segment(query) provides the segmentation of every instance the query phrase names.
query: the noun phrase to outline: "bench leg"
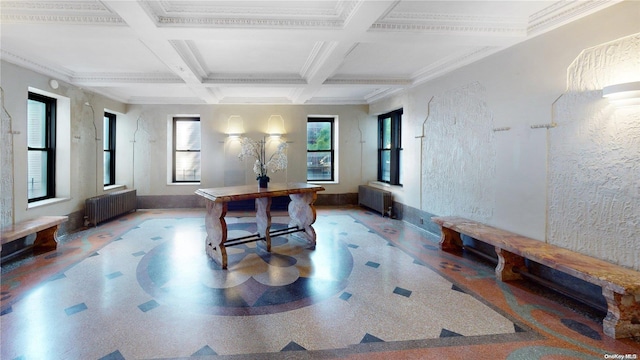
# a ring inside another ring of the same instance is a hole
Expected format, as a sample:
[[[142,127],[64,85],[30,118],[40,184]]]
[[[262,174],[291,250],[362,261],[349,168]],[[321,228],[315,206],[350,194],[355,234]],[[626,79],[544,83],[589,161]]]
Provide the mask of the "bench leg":
[[[522,271],[526,271],[526,267],[525,263],[524,258],[520,256],[500,248],[496,246],[495,250],[498,257],[498,264],[495,270],[496,274],[496,278],[502,281],[518,280],[523,278],[520,274],[514,271],[514,268],[518,268],[518,270]]]
[[[445,227],[441,227],[441,237],[439,245],[441,250],[454,253],[458,253],[462,251],[463,247],[461,238],[460,233],[451,229]]]
[[[54,250],[57,248],[57,239],[58,225],[53,226],[53,227],[39,231],[34,241],[34,252],[38,253],[42,253]]]
[[[622,294],[616,293],[609,289],[603,288],[603,294],[607,302],[608,310],[607,314],[603,321],[603,332],[610,337],[618,339],[621,338],[640,337],[640,294]]]

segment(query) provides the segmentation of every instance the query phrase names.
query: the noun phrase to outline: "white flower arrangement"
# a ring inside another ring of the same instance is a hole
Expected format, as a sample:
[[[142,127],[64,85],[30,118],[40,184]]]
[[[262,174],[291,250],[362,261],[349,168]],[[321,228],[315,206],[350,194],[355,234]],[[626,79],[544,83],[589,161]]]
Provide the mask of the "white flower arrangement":
[[[241,151],[237,158],[243,161],[247,158],[254,158],[255,160],[253,170],[257,176],[257,180],[266,177],[267,181],[268,181],[267,171],[276,172],[287,168],[287,158],[286,153],[287,145],[285,142],[281,142],[274,153],[268,158],[266,156],[266,141],[264,140],[257,141],[243,136],[240,140],[241,142]]]

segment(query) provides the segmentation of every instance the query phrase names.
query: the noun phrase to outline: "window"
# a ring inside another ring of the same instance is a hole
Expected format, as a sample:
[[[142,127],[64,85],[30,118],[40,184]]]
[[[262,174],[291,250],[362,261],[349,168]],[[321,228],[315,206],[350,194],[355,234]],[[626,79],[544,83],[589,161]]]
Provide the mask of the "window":
[[[115,183],[115,147],[116,143],[115,139],[116,131],[116,115],[111,113],[106,112],[104,113],[103,136],[103,168],[104,166],[103,181],[105,186],[114,185]]]
[[[334,118],[309,118],[307,124],[307,181],[335,181],[334,170]]]
[[[27,122],[28,168],[28,203],[55,197],[55,143],[56,135],[55,131],[56,107],[56,99],[29,92],[28,97]]]
[[[200,182],[201,157],[200,155],[201,145],[200,119],[197,117],[175,117],[173,120],[173,133],[174,137],[173,142],[174,146],[173,157],[173,182]]]
[[[385,114],[378,116],[378,123],[379,136],[378,145],[378,181],[384,182],[393,185],[401,185],[400,169],[402,148],[401,145],[401,117],[404,110],[401,109]]]

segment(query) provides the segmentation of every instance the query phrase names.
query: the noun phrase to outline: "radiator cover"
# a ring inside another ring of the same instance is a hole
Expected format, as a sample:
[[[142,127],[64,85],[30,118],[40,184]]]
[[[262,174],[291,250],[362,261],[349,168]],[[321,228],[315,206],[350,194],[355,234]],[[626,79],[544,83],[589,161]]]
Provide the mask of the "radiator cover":
[[[96,226],[100,223],[126,213],[137,210],[137,193],[135,189],[129,189],[114,192],[86,199],[85,204],[85,216],[87,221],[87,225],[91,225]]]
[[[359,205],[367,207],[376,211],[383,215],[391,217],[392,203],[392,193],[388,191],[367,185],[359,185],[358,194],[358,201]]]

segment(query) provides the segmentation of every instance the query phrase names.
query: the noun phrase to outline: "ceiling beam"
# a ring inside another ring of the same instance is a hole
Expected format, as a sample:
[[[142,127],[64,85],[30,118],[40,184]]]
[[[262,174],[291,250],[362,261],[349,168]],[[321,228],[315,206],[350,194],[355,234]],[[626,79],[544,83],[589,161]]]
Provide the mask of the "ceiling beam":
[[[138,38],[160,61],[166,65],[168,69],[184,81],[190,89],[195,94],[206,102],[211,104],[218,103],[219,99],[202,83],[202,79],[197,68],[184,59],[180,52],[170,40],[158,35],[158,28],[155,22],[138,1],[127,1],[109,0],[104,2],[109,8],[121,17],[138,37]]]
[[[361,38],[373,24],[396,5],[397,1],[368,1],[360,0],[345,21],[344,27],[342,31],[344,34],[343,40],[327,42],[322,50],[314,53],[315,58],[311,61],[315,66],[308,71],[306,78],[308,85],[293,101],[295,103],[305,103],[310,99],[318,92],[325,81],[336,72],[350,52],[355,48]]]

